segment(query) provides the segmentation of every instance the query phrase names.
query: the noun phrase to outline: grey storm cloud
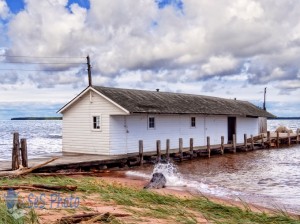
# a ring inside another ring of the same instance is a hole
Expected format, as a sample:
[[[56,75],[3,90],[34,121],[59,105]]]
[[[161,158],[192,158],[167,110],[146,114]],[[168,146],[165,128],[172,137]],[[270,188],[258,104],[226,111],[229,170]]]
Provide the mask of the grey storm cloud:
[[[19,81],[19,77],[18,77],[17,73],[13,72],[5,72],[7,73],[3,73],[1,74],[0,72],[0,84],[15,84]]]
[[[83,8],[73,3],[68,10],[66,6],[68,0],[26,0],[26,10],[13,15],[8,24],[8,34],[11,45],[5,53],[15,55],[26,55],[45,56],[54,55],[74,57],[91,56],[93,71],[96,81],[113,84],[123,74],[131,75],[140,72],[142,81],[193,82],[199,80],[206,80],[216,77],[232,76],[242,72],[244,63],[249,63],[248,76],[248,82],[256,84],[263,84],[281,80],[293,82],[299,80],[300,65],[297,60],[300,53],[300,22],[299,17],[300,1],[296,0],[285,1],[279,0],[230,0],[218,1],[196,0],[183,0],[183,10],[178,10],[172,5],[160,8],[155,0],[90,0],[90,10]],[[75,83],[80,85],[82,79],[75,74],[74,76],[64,73],[49,76],[31,75],[29,79],[41,88],[48,88],[60,84]],[[294,89],[300,88],[296,85]]]

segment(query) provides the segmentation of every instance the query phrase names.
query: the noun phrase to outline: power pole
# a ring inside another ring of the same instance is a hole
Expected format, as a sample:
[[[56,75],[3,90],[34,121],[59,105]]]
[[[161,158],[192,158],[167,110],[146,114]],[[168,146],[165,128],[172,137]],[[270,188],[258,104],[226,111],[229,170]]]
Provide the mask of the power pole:
[[[266,91],[267,87],[265,87],[264,90],[264,97],[263,110],[266,110]]]
[[[90,59],[89,55],[85,58],[87,58],[87,63],[88,77],[89,86],[92,86],[92,81],[91,70]]]

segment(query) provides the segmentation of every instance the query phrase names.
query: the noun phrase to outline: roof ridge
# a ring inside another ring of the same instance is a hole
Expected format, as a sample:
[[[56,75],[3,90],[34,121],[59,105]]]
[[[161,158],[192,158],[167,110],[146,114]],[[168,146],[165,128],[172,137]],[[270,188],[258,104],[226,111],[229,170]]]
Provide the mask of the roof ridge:
[[[159,91],[159,92],[152,90],[135,89],[123,88],[114,87],[98,86],[93,86],[91,87],[107,89],[122,90],[135,91],[148,92],[160,94],[166,94],[183,95],[201,97],[206,97],[210,99],[214,99],[212,98],[226,100],[231,101],[235,101],[249,103],[249,102],[245,100],[241,100],[226,98],[214,96],[203,95],[190,93],[172,92],[167,92]]]

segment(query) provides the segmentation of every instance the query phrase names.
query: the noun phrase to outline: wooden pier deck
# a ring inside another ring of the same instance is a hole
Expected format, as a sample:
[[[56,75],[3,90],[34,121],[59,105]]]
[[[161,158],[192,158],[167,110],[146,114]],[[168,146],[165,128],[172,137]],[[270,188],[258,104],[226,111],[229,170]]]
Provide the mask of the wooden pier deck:
[[[121,168],[126,166],[141,165],[145,163],[153,162],[161,160],[161,158],[168,160],[170,158],[177,161],[181,161],[185,159],[192,159],[196,157],[202,157],[204,156],[209,158],[212,154],[234,153],[244,151],[250,151],[260,149],[271,148],[283,146],[289,146],[300,143],[300,133],[273,133],[267,132],[253,137],[253,135],[249,139],[245,133],[243,143],[236,143],[234,134],[232,144],[224,144],[224,137],[221,137],[220,144],[210,145],[210,137],[207,137],[207,144],[204,146],[194,146],[192,137],[190,140],[190,147],[183,147],[182,143],[183,139],[179,139],[179,148],[170,148],[170,141],[166,139],[166,149],[161,149],[161,140],[156,140],[156,150],[149,152],[144,152],[143,147],[143,142],[141,139],[138,143],[138,148],[137,153],[132,153],[116,156],[96,155],[73,153],[65,153],[49,154],[42,157],[29,160],[28,165],[30,167],[40,164],[54,157],[60,157],[57,160],[39,169],[39,172],[48,172],[60,170],[81,170],[83,171],[91,169],[103,170],[109,168],[117,167]],[[0,161],[0,171],[12,170],[12,161]]]
[[[101,169],[105,169],[105,166],[116,164],[126,164],[127,160],[127,155],[116,156],[96,155],[87,154],[71,153],[60,153],[58,154],[48,154],[42,157],[38,158],[34,158],[29,160],[29,167],[35,166],[39,164],[43,163],[50,159],[54,157],[58,157],[59,159],[45,166],[43,170],[47,171],[47,170],[51,171],[53,169],[77,169],[83,167],[91,167],[95,166]],[[0,161],[0,171],[11,170],[12,162],[10,161]]]

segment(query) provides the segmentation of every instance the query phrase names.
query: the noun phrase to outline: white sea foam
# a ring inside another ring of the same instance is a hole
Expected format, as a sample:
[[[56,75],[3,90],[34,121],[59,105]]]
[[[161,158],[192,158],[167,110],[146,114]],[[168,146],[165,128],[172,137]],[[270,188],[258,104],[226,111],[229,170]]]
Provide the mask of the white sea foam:
[[[143,173],[138,171],[127,171],[126,174],[128,177],[136,177],[144,179],[148,179],[150,180],[152,175],[150,174]]]
[[[147,174],[139,171],[128,171],[127,170],[126,175],[130,177],[138,177],[144,179],[150,180],[152,176],[153,173],[161,173],[165,176],[167,181],[166,183],[166,187],[170,187],[170,188],[174,187],[178,189],[179,188],[185,188],[196,193],[203,194],[209,194],[218,196],[222,197],[226,197],[229,195],[240,195],[240,192],[230,191],[228,189],[215,185],[198,181],[192,180],[192,178],[184,178],[183,176],[178,170],[175,164],[174,164],[170,162],[167,163],[159,163],[155,165],[151,174]]]

